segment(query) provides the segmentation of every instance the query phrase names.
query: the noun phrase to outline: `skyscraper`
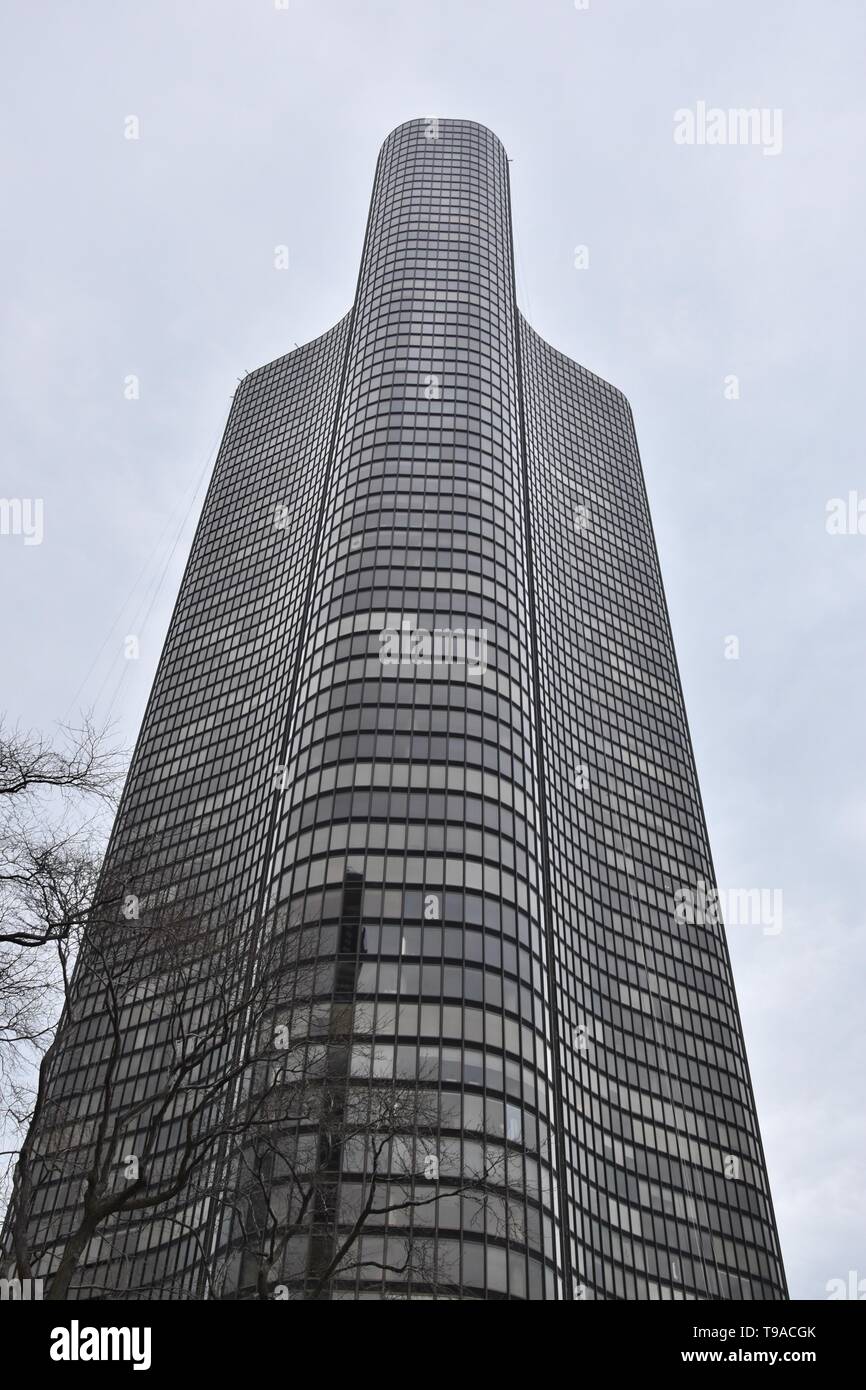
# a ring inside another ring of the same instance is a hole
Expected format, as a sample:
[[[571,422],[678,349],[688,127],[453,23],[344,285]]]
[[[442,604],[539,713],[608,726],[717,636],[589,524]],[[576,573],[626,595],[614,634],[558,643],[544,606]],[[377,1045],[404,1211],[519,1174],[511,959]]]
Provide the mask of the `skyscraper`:
[[[78,1014],[51,1066],[51,1116],[36,1127],[28,1222],[38,1270],[51,1272],[76,1226],[80,1189],[105,1108],[131,1116],[109,1146],[114,1167],[148,1152],[140,1199],[86,1230],[70,1287],[74,1295],[255,1297],[258,1265],[249,1245],[263,1208],[299,1228],[267,1264],[266,1293],[340,1298],[785,1299],[786,1289],[723,927],[712,912],[682,920],[677,898],[715,880],[630,409],[621,392],[545,344],[517,311],[506,154],[494,134],[471,121],[427,119],[398,126],[380,150],[354,305],[323,337],[248,375],[238,387],[155,680],[107,858],[106,881],[120,890],[127,954],[149,922],[196,922],[183,1009],[202,1015],[231,1021],[195,1075],[222,1127],[195,1182],[149,1207],[145,1199],[183,1151],[188,1097],[152,1113],[178,1060],[176,972],[164,970],[161,940],[148,938],[113,1008],[105,1009],[106,980],[83,957],[76,979]],[[300,1214],[291,1206],[279,1128],[255,1199],[232,1125],[254,1094],[239,1063],[255,1029],[247,990],[275,938],[307,943],[281,962],[268,1018],[317,1038],[334,1095],[413,1093],[423,1108],[401,1147],[390,1141],[381,1188],[407,1198],[368,1220],[344,1264],[331,1266],[369,1191],[370,1143],[314,1125],[311,1200]]]

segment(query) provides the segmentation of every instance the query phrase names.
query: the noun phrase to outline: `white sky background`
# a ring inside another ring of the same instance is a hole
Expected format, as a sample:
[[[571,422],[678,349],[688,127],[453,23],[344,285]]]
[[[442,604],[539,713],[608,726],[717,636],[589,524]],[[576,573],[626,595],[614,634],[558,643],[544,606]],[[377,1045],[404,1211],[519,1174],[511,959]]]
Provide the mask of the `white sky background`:
[[[756,926],[731,927],[730,945],[792,1296],[824,1298],[828,1279],[866,1278],[866,1100],[863,1077],[864,865],[863,704],[866,535],[827,535],[826,502],[866,488],[862,420],[866,10],[858,0],[593,0],[583,13],[569,0],[364,0],[288,0],[162,0],[30,5],[21,0],[5,9],[2,180],[4,191],[1,496],[44,498],[44,543],[0,535],[3,705],[12,718],[43,729],[82,705],[112,713],[128,746],[137,732],[201,501],[183,521],[241,375],[329,328],[351,304],[378,147],[394,125],[422,114],[479,119],[504,140],[511,163],[520,306],[549,342],[624,389],[634,409],[720,886],[784,889],[784,930],[773,937]],[[676,146],[673,112],[703,100],[711,106],[782,108],[784,148]],[[141,660],[124,661],[123,637],[140,636]],[[141,399],[124,400],[124,377],[139,375]],[[290,270],[274,269],[274,246],[289,246]],[[740,637],[740,660],[724,660],[726,636]],[[126,116],[140,118],[140,140],[123,139]],[[589,268],[573,268],[575,245],[589,246]],[[724,399],[727,375],[739,376],[740,400]]]

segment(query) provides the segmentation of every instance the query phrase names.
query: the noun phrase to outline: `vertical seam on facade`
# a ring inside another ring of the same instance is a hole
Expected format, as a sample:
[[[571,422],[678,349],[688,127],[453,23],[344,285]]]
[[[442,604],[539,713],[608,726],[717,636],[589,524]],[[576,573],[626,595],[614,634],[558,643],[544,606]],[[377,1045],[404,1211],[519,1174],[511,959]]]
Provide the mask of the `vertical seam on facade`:
[[[378,179],[382,156],[380,152],[375,175],[365,230],[360,265],[353,302],[350,310],[341,370],[333,410],[333,419],[315,535],[305,596],[292,663],[293,670],[283,729],[279,744],[279,760],[284,763],[291,736],[294,713],[294,703],[299,686],[304,645],[309,636],[310,609],[318,570],[319,552],[336,457],[336,446],[352,344],[357,315],[359,291],[364,270],[372,215],[378,187]],[[268,869],[273,847],[272,842],[281,806],[279,793],[273,793],[274,800],[265,843],[266,850],[258,896],[255,925],[261,925],[263,903],[268,881]]]
[[[546,945],[553,1068],[552,1082],[556,1115],[555,1144],[558,1171],[560,1238],[563,1265],[564,1299],[572,1302],[574,1293],[571,1257],[571,1238],[570,1201],[565,1149],[564,1109],[560,1073],[562,1063],[559,1024],[559,972],[552,921],[552,889],[550,876],[543,731],[539,680],[538,647],[536,629],[534,561],[529,493],[523,382],[521,317],[517,303],[509,168],[506,156],[506,211],[516,367],[521,481],[525,543],[525,557],[529,606],[529,636],[532,661],[532,690],[535,725],[535,753],[537,761],[539,836],[541,851],[541,875],[544,887],[544,936]]]
[[[300,683],[304,648],[309,636],[311,609],[320,556],[320,547],[334,470],[336,447],[358,309],[360,288],[365,269],[370,230],[378,191],[379,177],[384,151],[384,145],[378,157],[366,222],[355,292],[350,310],[339,380],[333,406],[333,415],[318,514],[303,605],[291,665],[291,677],[282,732],[278,746],[278,765],[285,765],[293,730],[295,701]],[[250,965],[256,960],[267,909],[266,899],[274,848],[274,838],[283,804],[281,793],[272,791],[273,803],[264,840],[265,849],[258,888],[252,909]]]

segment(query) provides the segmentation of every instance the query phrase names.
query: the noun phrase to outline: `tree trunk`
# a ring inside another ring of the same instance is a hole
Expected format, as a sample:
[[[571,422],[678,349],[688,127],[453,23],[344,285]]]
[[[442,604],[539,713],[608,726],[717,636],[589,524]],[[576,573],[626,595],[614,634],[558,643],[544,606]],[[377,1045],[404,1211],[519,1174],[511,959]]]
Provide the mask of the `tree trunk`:
[[[94,1215],[86,1218],[78,1229],[72,1234],[67,1242],[59,1265],[51,1281],[45,1296],[46,1301],[53,1301],[67,1300],[72,1279],[78,1267],[79,1261],[89,1241],[99,1225],[99,1216]]]

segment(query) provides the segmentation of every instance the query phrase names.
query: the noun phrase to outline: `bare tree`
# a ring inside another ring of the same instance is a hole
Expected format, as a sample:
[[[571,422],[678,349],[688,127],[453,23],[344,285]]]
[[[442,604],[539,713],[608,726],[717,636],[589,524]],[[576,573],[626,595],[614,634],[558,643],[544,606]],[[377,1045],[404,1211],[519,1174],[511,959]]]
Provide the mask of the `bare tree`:
[[[78,970],[71,979],[64,965],[66,1000],[59,1027],[40,1064],[35,1103],[15,1171],[9,1228],[17,1278],[32,1278],[35,1265],[51,1252],[47,1299],[66,1298],[90,1242],[102,1228],[114,1230],[122,1218],[169,1207],[210,1167],[223,1144],[253,1118],[247,1106],[236,1107],[245,1080],[257,1061],[258,1035],[248,1027],[276,981],[271,971],[250,971],[248,944],[219,921],[156,913],[148,924],[132,921],[117,926],[115,912],[106,920],[100,905],[84,929]],[[75,1114],[67,1098],[69,1077],[83,1030],[94,1016],[101,1020],[101,1060],[84,1119]],[[33,1198],[40,1184],[59,1183],[66,1215],[63,1237],[33,1241]],[[146,1051],[135,1048],[143,1012],[156,1020],[157,1046]],[[130,1077],[136,1076],[136,1057],[148,1076],[130,1087]]]
[[[89,1270],[102,1250],[123,1249],[125,1233],[148,1218],[172,1225],[189,1250],[198,1278],[178,1286],[177,1297],[328,1298],[336,1280],[379,1273],[431,1290],[438,1279],[421,1217],[444,1198],[471,1193],[483,1201],[503,1184],[494,1155],[467,1171],[439,1137],[439,1090],[431,1083],[380,1075],[370,1007],[353,1002],[355,963],[304,958],[303,933],[294,928],[252,945],[229,914],[206,920],[162,913],[149,926],[94,924],[81,948],[84,967],[71,982],[60,1029],[42,1062],[33,1116],[17,1165],[7,1243],[15,1275],[22,1280],[47,1271],[46,1298],[148,1296],[132,1258],[120,1289],[96,1285]],[[65,1073],[56,1064],[75,1049],[78,1031],[96,1008],[105,1022],[99,1085],[84,1119],[69,1110]],[[133,1052],[130,1039],[142,1025],[141,1002],[151,999],[159,1022],[159,1056],[147,1060],[148,1094],[127,1096]],[[61,1185],[65,1212],[63,1234],[40,1232],[33,1218],[33,1197],[43,1184]],[[399,1256],[380,1261],[364,1248],[369,1234],[385,1232]]]
[[[443,1198],[496,1204],[504,1213],[504,1154],[477,1144],[478,1160],[466,1166],[456,1144],[441,1140],[437,1078],[387,1075],[379,1063],[380,1039],[394,1032],[386,1017],[356,999],[359,933],[351,924],[336,958],[320,960],[297,925],[269,916],[261,932],[221,906],[193,914],[164,905],[157,885],[143,919],[122,910],[141,861],[167,865],[178,847],[130,838],[125,853],[113,852],[111,876],[99,868],[99,836],[80,812],[87,802],[111,806],[119,778],[118,757],[88,721],[57,750],[36,736],[0,733],[0,1070],[8,1113],[25,1132],[15,1166],[5,1240],[7,1272],[25,1280],[46,1274],[47,1298],[148,1296],[325,1298],[353,1277],[434,1291],[444,1283],[425,1227]],[[151,1221],[186,1244],[196,1275],[149,1284],[127,1238]],[[81,1096],[78,1057],[93,1018],[101,1019],[95,1079]],[[46,1186],[60,1193],[51,1222],[37,1218],[35,1198]],[[112,1284],[97,1284],[94,1268],[107,1251]],[[31,1086],[25,1064],[41,1057]]]
[[[0,944],[21,947],[41,947],[63,938],[86,920],[99,873],[101,812],[114,808],[122,776],[123,758],[110,741],[110,730],[85,717],[79,727],[61,726],[61,742],[54,747],[42,735],[7,728],[0,721]]]
[[[330,1297],[332,1289],[354,1284],[356,1273],[370,1286],[379,1286],[384,1274],[400,1289],[412,1286],[429,1294],[447,1292],[460,1285],[456,1270],[451,1280],[436,1259],[428,1225],[444,1199],[475,1197],[481,1210],[503,1184],[502,1156],[490,1155],[473,1170],[460,1165],[460,1143],[439,1137],[438,1094],[409,1082],[380,1081],[374,1086],[353,1085],[335,1114],[326,1090],[304,1115],[309,1125],[318,1122],[316,1140],[307,1133],[259,1135],[244,1153],[242,1180],[235,1201],[245,1200],[244,1218],[239,1222],[244,1256],[241,1286],[254,1287],[257,1299],[318,1299]],[[370,1254],[370,1239],[383,1246],[387,1237],[390,1258]],[[328,1161],[339,1155],[340,1165]]]
[[[84,926],[99,880],[102,851],[122,777],[124,758],[112,742],[111,731],[84,715],[78,727],[61,726],[57,740],[50,742],[41,734],[10,727],[0,718],[0,1131],[9,1146],[4,1154],[3,1183],[8,1189],[9,1163],[33,1107],[39,1058],[50,1040],[64,997],[64,962]]]
[[[265,1103],[239,1138],[231,1158],[232,1179],[222,1195],[230,1210],[232,1233],[212,1270],[212,1286],[246,1298],[325,1299],[357,1276],[374,1284],[386,1275],[406,1286],[423,1287],[429,1293],[443,1285],[428,1227],[443,1199],[471,1198],[479,1212],[505,1188],[505,1150],[486,1147],[481,1136],[467,1162],[458,1141],[442,1137],[439,1075],[402,1075],[394,1071],[395,1014],[386,1005],[357,1000],[358,956],[348,935],[348,953],[317,962],[318,933],[313,929],[307,949],[303,931],[293,929],[284,940],[279,969],[285,986],[277,992],[276,1008],[262,1023],[264,1042],[270,1045],[266,1073],[257,1077],[257,1093],[266,1095]],[[386,1240],[393,1255],[387,1261],[373,1256],[368,1247]]]

